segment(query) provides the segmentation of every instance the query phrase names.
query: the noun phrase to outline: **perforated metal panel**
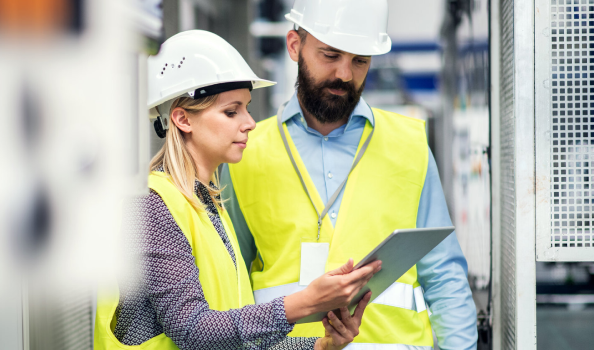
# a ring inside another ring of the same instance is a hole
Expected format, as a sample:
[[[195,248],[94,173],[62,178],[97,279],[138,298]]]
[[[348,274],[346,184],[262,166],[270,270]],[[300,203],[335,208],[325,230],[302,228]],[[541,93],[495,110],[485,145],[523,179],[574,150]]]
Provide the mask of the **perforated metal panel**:
[[[536,117],[536,131],[537,189],[537,261],[575,261],[594,260],[594,191],[591,184],[594,179],[591,175],[594,165],[591,161],[594,154],[594,0],[544,0],[539,2],[542,16],[536,16],[536,52],[540,62],[536,66],[536,75],[545,83],[536,85],[537,112]]]
[[[588,47],[589,31],[594,35],[594,30],[587,27],[588,16],[594,20],[594,6],[586,6],[586,1],[594,5],[594,0],[551,0],[552,82],[552,135],[551,150],[552,154],[551,177],[551,247],[592,247],[591,214],[589,171],[590,135],[588,72],[589,68]]]
[[[516,209],[515,176],[515,140],[514,89],[514,0],[501,0],[501,56],[500,95],[501,102],[500,127],[501,133],[500,137],[501,171],[501,256],[500,264],[501,276],[501,306],[502,344],[504,349],[516,349],[516,327],[515,322],[516,302],[515,297],[516,291],[515,278],[516,274],[515,239],[515,213]]]
[[[92,313],[93,297],[91,291],[86,288],[63,289],[58,292],[54,291],[43,293],[41,288],[36,288],[34,293],[29,294],[29,334],[30,350],[93,350],[93,322]]]

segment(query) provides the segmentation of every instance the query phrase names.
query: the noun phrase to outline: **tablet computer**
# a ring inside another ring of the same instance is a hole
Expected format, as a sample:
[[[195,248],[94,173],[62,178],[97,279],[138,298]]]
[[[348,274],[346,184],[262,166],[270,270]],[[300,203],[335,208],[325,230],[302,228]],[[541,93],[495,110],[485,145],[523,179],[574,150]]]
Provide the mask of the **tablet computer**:
[[[357,304],[368,291],[372,290],[371,302],[378,297],[388,288],[449,235],[454,231],[454,227],[440,227],[438,228],[406,229],[398,229],[393,232],[364,258],[355,265],[355,269],[359,268],[374,261],[378,260],[382,260],[382,269],[371,278],[371,279],[352,300],[349,306],[349,311],[353,312]],[[328,313],[318,313],[299,320],[297,323],[305,323],[321,321]],[[341,312],[335,312],[339,317]]]

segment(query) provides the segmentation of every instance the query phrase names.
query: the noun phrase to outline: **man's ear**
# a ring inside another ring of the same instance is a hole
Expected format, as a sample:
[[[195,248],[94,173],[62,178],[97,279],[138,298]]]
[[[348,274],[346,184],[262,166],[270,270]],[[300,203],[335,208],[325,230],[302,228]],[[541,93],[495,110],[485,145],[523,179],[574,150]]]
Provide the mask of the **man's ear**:
[[[297,31],[293,30],[290,30],[287,34],[286,38],[287,48],[290,57],[294,62],[298,62],[299,57],[299,53],[301,46],[301,39]]]
[[[184,109],[180,107],[177,107],[172,111],[171,116],[171,122],[173,122],[182,132],[189,133],[192,131],[190,121],[188,117],[188,112],[184,110]]]

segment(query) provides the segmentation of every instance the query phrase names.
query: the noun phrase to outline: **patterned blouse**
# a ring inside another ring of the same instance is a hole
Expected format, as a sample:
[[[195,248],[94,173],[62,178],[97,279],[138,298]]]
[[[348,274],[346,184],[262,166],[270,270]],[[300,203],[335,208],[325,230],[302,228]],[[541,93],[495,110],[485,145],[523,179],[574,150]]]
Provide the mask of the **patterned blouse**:
[[[284,308],[284,298],[280,297],[268,303],[247,306],[222,312],[210,309],[199,280],[199,271],[189,243],[160,196],[153,190],[146,196],[132,200],[126,208],[124,223],[125,240],[124,245],[126,254],[137,262],[133,265],[138,269],[137,278],[120,280],[120,301],[116,311],[117,321],[114,333],[117,339],[125,345],[138,345],[162,333],[166,333],[180,349],[273,349],[277,350],[312,349],[317,338],[293,338],[286,335],[295,327],[287,321]],[[224,243],[236,266],[237,262],[230,243],[208,189],[201,182],[195,181],[195,192],[205,205],[211,221]]]

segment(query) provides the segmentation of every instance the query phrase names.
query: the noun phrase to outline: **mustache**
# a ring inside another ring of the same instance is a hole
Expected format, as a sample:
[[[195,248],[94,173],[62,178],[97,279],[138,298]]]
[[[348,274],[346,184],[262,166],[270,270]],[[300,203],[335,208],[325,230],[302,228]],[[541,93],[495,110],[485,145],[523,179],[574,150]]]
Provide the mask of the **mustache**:
[[[337,90],[341,90],[345,91],[349,93],[357,93],[353,84],[349,82],[345,82],[339,79],[338,79],[330,81],[326,81],[320,84],[321,89],[322,88],[328,88]]]

